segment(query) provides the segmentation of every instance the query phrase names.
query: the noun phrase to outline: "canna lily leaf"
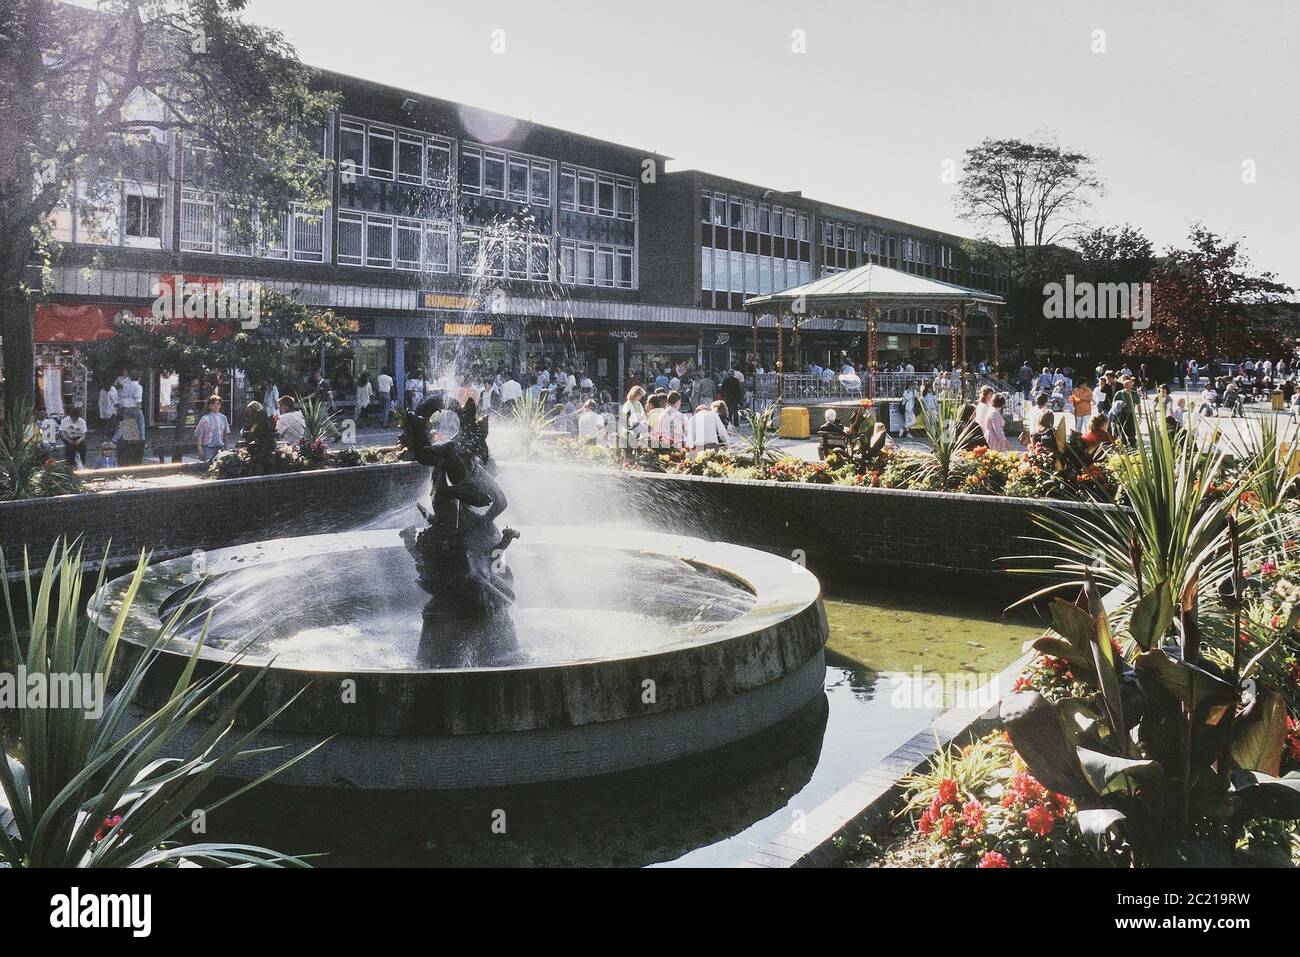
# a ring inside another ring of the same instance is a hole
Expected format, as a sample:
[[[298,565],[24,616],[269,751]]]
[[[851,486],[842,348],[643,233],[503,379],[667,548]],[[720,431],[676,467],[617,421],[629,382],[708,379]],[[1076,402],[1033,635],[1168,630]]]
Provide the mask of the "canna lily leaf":
[[[1017,692],[1004,697],[1000,706],[1000,719],[1013,745],[1033,776],[1047,788],[1076,800],[1095,800],[1098,794],[1081,766],[1071,737],[1061,713],[1054,704],[1036,692]]]
[[[1286,704],[1281,696],[1271,691],[1260,691],[1256,698],[1255,704],[1249,715],[1239,716],[1233,725],[1233,735],[1230,747],[1230,756],[1238,768],[1261,772],[1273,776],[1280,774],[1281,758],[1286,739]]]
[[[1173,619],[1174,609],[1173,597],[1168,581],[1161,581],[1135,603],[1130,615],[1129,632],[1132,638],[1143,651],[1148,650],[1158,643],[1168,630]]]

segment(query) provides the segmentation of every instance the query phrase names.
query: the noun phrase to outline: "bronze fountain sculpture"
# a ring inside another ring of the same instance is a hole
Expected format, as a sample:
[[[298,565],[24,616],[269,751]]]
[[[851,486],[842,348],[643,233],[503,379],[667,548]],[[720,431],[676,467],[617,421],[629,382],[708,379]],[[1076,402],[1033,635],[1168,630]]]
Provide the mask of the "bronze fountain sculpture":
[[[479,416],[472,398],[462,406],[449,395],[437,393],[406,414],[400,444],[417,461],[431,469],[431,511],[417,505],[427,524],[405,528],[400,536],[415,559],[420,587],[430,595],[424,608],[419,657],[428,667],[443,668],[510,665],[517,655],[517,637],[509,609],[515,600],[512,571],[503,563],[503,552],[518,535],[512,528],[498,530],[495,519],[506,509],[507,498],[495,478],[496,469],[487,447],[488,418]],[[460,430],[450,439],[432,443],[430,433],[432,417],[447,410],[456,413]]]

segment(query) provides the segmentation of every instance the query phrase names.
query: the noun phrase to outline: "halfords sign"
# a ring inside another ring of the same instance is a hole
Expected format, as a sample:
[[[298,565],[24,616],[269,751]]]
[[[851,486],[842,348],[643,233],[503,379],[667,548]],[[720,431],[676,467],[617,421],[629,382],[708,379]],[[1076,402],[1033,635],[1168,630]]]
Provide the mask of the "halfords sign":
[[[420,291],[416,308],[430,310],[444,310],[477,311],[482,310],[483,302],[481,298],[476,296],[447,293],[432,291]]]

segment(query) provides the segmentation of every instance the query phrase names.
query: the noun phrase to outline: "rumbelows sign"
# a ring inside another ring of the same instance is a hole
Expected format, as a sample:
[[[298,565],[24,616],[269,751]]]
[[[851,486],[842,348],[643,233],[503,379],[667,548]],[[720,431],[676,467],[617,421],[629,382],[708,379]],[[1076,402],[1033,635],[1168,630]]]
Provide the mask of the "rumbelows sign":
[[[476,296],[430,291],[421,291],[418,300],[418,308],[433,310],[481,310],[483,306],[482,298]]]

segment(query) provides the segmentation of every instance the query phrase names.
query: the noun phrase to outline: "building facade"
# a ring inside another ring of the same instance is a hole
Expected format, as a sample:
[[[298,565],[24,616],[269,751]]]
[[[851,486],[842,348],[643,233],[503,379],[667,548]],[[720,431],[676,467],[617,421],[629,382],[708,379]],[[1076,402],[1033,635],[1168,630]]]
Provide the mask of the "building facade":
[[[694,170],[667,173],[664,156],[325,71],[318,82],[342,93],[342,108],[313,139],[335,165],[327,210],[287,209],[274,224],[256,224],[255,241],[239,240],[241,213],[204,185],[212,157],[201,146],[160,133],[153,150],[122,178],[112,204],[119,211],[90,232],[78,220],[75,198],[54,224],[64,247],[51,300],[38,306],[36,335],[43,393],[85,401],[92,390],[78,364],[78,345],[110,334],[113,320],[124,315],[146,323],[157,290],[179,282],[219,285],[246,280],[299,295],[306,304],[330,308],[352,321],[352,344],[346,353],[302,357],[325,373],[391,370],[400,381],[420,369],[428,378],[450,368],[527,373],[551,361],[584,370],[615,393],[642,368],[687,364],[738,367],[750,360],[752,328],[742,300],[870,261],[1000,293],[1006,282],[964,260],[962,238]],[[880,318],[881,355],[945,357],[946,317],[900,310]],[[805,359],[864,358],[864,321],[854,315],[807,319],[801,330]],[[758,363],[771,367],[775,345],[772,329],[760,330]],[[146,383],[155,413],[164,392],[156,379]]]

